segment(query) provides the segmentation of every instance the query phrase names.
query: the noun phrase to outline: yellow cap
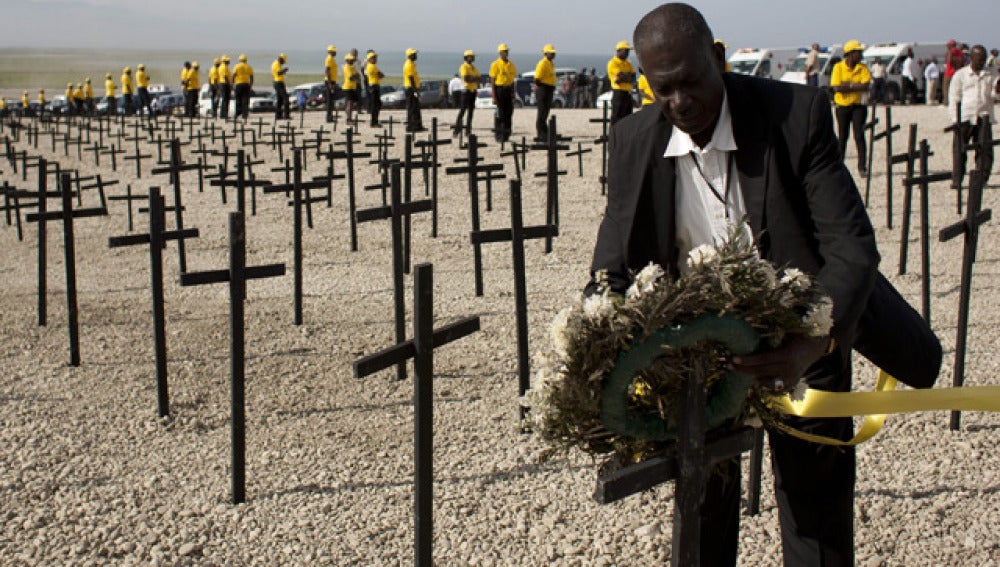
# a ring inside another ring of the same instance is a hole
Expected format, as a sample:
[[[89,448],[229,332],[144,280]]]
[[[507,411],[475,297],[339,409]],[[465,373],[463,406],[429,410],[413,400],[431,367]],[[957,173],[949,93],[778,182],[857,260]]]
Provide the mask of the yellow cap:
[[[44,93],[44,89],[42,88],[40,88],[39,91],[39,93]]]
[[[509,51],[509,50],[508,46],[504,43],[500,43],[502,44],[499,44],[497,50],[498,52]]]
[[[475,56],[475,54],[473,50],[466,50],[463,55],[463,57]]]
[[[632,46],[626,41],[621,41],[616,44],[615,49],[616,51],[625,49],[630,50],[632,49]]]
[[[193,61],[195,62],[192,62],[192,67],[195,68],[199,68],[199,63],[197,61]]]
[[[286,55],[284,53],[280,53],[278,57],[280,61],[285,62],[287,59]]]
[[[552,44],[546,44],[543,48],[542,52],[545,54],[551,53],[555,54],[557,52]]]
[[[345,61],[352,61],[356,60],[356,57],[353,55],[349,53],[345,56]]]
[[[87,77],[86,79],[85,77],[85,82],[88,83],[92,82],[91,81],[91,78]]]
[[[337,50],[335,46],[331,44],[327,46],[327,51],[330,52],[334,52],[334,54]]]
[[[247,60],[247,56],[244,54],[240,54],[238,58],[240,62],[246,62]]]
[[[408,48],[405,53],[407,58],[408,57],[417,54],[418,52],[417,50],[412,48]]]
[[[82,86],[82,83],[78,84],[77,83],[77,87],[78,89],[82,88],[83,84]]]
[[[106,73],[106,79],[112,79],[112,74],[110,73]]]
[[[72,83],[68,83],[67,86],[67,88],[71,88],[73,85]]]
[[[854,51],[863,51],[866,47],[857,40],[852,39],[848,41],[844,44],[843,50],[845,54],[850,53]]]
[[[123,70],[124,73],[129,73],[131,72],[131,68],[129,67],[125,67]]]
[[[144,64],[140,64],[136,67],[140,70],[144,70],[145,68]]]
[[[366,59],[371,59],[377,56],[376,52],[369,50],[366,56]]]
[[[714,40],[714,44],[719,45],[724,49],[728,48],[727,44],[721,39],[719,38],[715,38]]]
[[[30,93],[28,91],[23,91],[25,92],[22,94],[27,95]]]
[[[220,64],[220,58],[216,58],[213,60],[213,64],[217,65]]]

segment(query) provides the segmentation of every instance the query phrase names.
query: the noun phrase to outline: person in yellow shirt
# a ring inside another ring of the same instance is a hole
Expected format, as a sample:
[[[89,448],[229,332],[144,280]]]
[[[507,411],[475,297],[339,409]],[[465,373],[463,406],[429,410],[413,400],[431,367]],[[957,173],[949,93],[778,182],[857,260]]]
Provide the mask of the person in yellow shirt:
[[[358,89],[361,80],[361,76],[355,67],[356,56],[350,52],[345,58],[345,62],[342,69],[344,77],[343,89],[345,96],[345,113],[347,123],[351,123],[355,107],[359,102]]]
[[[214,118],[218,116],[218,109],[220,97],[220,58],[214,58],[213,65],[209,72],[209,86],[211,101],[211,107],[210,116]]]
[[[39,106],[38,113],[39,117],[43,117],[46,109],[45,108],[47,101],[45,94],[44,89],[39,89],[37,98]]]
[[[326,88],[326,122],[333,122],[334,99],[337,94],[338,68],[336,60],[337,48],[332,44],[327,46],[327,55],[324,65],[324,80]]]
[[[113,115],[117,113],[117,105],[115,95],[117,86],[112,77],[112,73],[107,73],[105,83],[105,98],[107,105],[106,113]]]
[[[200,76],[199,63],[195,61],[191,63],[191,67],[188,72],[185,90],[186,114],[189,117],[197,117],[198,113],[200,84]]]
[[[123,97],[123,109],[125,114],[129,115],[134,112],[133,105],[134,85],[130,67],[125,67],[123,70],[123,74],[121,77],[121,89]]]
[[[632,90],[636,80],[635,70],[628,58],[631,48],[627,41],[621,41],[615,46],[616,55],[608,61],[607,74],[612,86],[612,111],[610,119],[612,125],[622,118],[626,117],[632,113],[633,107]]]
[[[460,109],[453,128],[453,134],[457,135],[461,132],[463,116],[466,116],[465,128],[466,136],[470,134],[477,93],[481,83],[481,74],[474,65],[475,53],[471,50],[466,50],[463,55],[464,61],[459,70],[459,76],[463,82],[463,88],[460,101]]]
[[[502,143],[508,140],[512,131],[512,117],[514,105],[514,85],[517,74],[516,68],[513,62],[509,60],[509,47],[502,42],[498,47],[498,59],[491,64],[489,75],[491,79],[492,100],[497,109],[497,123],[495,129],[495,140]]]
[[[151,104],[152,100],[149,91],[150,78],[146,71],[144,64],[138,64],[135,76],[135,81],[138,103],[138,110],[141,116],[144,112],[147,116],[152,116]]]
[[[5,119],[8,115],[8,106],[5,98],[0,95],[0,119]]]
[[[417,49],[409,48],[405,51],[406,59],[403,69],[403,76],[406,98],[407,122],[406,131],[411,132],[418,132],[426,130],[422,125],[422,120],[420,106],[420,90],[421,86],[420,79],[416,64],[418,53]]]
[[[844,58],[834,66],[830,80],[830,87],[834,92],[835,114],[837,121],[841,161],[844,160],[850,130],[853,126],[858,163],[859,174],[863,176],[867,175],[867,159],[864,128],[867,116],[866,95],[870,87],[871,77],[869,70],[860,60],[865,46],[856,40],[850,40],[843,45]]]
[[[66,101],[66,114],[72,115],[77,113],[77,109],[74,102],[74,92],[72,83],[68,83],[64,94]]]
[[[647,78],[645,74],[643,74],[641,69],[639,69],[640,73],[637,83],[637,89],[639,93],[642,107],[655,103],[655,97],[650,86]]]
[[[276,95],[275,119],[290,119],[290,103],[285,82],[285,76],[288,72],[288,68],[284,66],[287,61],[287,57],[284,53],[280,53],[276,60],[272,62],[271,71],[273,83],[273,87]]]
[[[21,100],[21,116],[30,116],[31,112],[30,109],[30,105],[29,92],[24,90]]]
[[[543,56],[536,65],[534,81],[537,107],[536,126],[536,142],[544,142],[548,140],[548,127],[547,123],[553,100],[557,79],[553,62],[556,52],[552,44],[546,44],[542,50]]]
[[[233,79],[236,102],[235,117],[242,117],[246,120],[249,114],[249,100],[251,95],[254,76],[254,71],[247,61],[247,57],[244,53],[239,56],[239,62],[233,70]]]
[[[86,105],[84,92],[82,83],[78,83],[72,94],[72,103],[75,108],[77,113],[82,116],[86,114]]]
[[[84,87],[85,103],[87,112],[92,114],[94,110],[95,105],[94,100],[94,94],[92,85],[91,78],[87,77],[84,83]]]
[[[379,115],[382,104],[380,99],[381,93],[381,81],[384,77],[377,64],[378,60],[378,55],[373,51],[369,51],[367,55],[367,61],[365,69],[365,74],[368,84],[368,101],[370,117],[370,125],[373,127],[380,127]]]
[[[233,78],[229,68],[230,58],[225,54],[220,57],[219,76],[219,116],[224,119],[228,118],[232,91]]]

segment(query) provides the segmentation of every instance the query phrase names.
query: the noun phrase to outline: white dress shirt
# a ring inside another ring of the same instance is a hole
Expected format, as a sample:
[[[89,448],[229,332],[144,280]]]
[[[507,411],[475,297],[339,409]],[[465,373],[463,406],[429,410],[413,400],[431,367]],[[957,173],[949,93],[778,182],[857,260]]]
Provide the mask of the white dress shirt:
[[[984,116],[989,118],[991,124],[996,123],[992,99],[993,77],[985,68],[978,73],[974,72],[968,65],[956,71],[951,81],[949,89],[949,115],[953,120],[956,115],[957,105],[961,102],[961,120],[975,123],[979,116]]]
[[[675,179],[675,202],[676,242],[679,254],[678,261],[681,272],[686,273],[688,269],[686,260],[689,252],[700,245],[718,242],[727,237],[734,224],[739,223],[751,242],[752,236],[749,227],[745,221],[746,211],[734,158],[737,147],[733,135],[727,95],[724,95],[720,114],[711,139],[704,148],[699,148],[688,134],[674,127],[663,158],[676,158]]]

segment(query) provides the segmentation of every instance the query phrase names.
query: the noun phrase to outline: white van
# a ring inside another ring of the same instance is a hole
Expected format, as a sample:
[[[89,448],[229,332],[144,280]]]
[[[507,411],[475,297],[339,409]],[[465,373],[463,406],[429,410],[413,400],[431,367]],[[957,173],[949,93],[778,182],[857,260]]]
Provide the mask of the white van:
[[[819,87],[828,90],[833,67],[843,59],[842,45],[836,44],[826,47],[820,47],[818,58],[820,69],[817,82]],[[788,67],[786,71],[781,77],[780,81],[801,84],[806,84],[805,64],[809,49],[803,49]]]
[[[925,82],[923,76],[923,69],[932,57],[937,57],[939,66],[943,74],[945,61],[944,56],[947,51],[946,43],[895,42],[871,45],[864,51],[862,61],[869,68],[876,59],[880,59],[886,70],[886,83],[882,103],[891,104],[900,100],[903,91],[901,74],[903,63],[906,58],[907,50],[912,48],[915,65],[913,71],[916,78],[917,94],[917,101],[925,100],[924,96]]]
[[[734,52],[728,60],[732,72],[737,73],[776,80],[782,76],[792,61],[799,53],[798,48],[764,48],[760,49],[750,48],[743,48]]]

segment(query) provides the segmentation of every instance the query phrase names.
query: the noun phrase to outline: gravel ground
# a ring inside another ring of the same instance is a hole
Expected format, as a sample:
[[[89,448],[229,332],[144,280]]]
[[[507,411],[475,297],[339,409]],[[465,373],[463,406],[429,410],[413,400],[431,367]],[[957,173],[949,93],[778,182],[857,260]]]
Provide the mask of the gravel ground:
[[[5,223],[0,233],[0,563],[7,565],[306,565],[407,565],[413,563],[412,490],[412,380],[397,382],[391,370],[360,380],[353,378],[351,362],[394,343],[389,223],[368,223],[359,228],[360,251],[350,252],[346,184],[336,182],[332,208],[315,209],[316,228],[305,232],[305,323],[293,326],[292,276],[249,282],[246,307],[247,504],[229,504],[229,307],[227,286],[179,287],[175,244],[164,254],[171,416],[157,418],[147,249],[108,249],[108,237],[127,233],[124,204],[113,202],[110,217],[81,219],[76,225],[82,366],[69,367],[61,227],[49,229],[49,326],[37,326],[36,235],[32,225],[22,243]],[[414,217],[413,263],[434,263],[436,325],[479,314],[483,330],[435,351],[435,562],[440,565],[647,565],[666,562],[670,556],[672,488],[669,484],[606,507],[592,501],[596,465],[585,454],[538,463],[543,444],[517,432],[516,356],[512,262],[509,244],[484,245],[485,295],[475,297],[466,177],[441,176],[439,237],[431,238],[428,214]],[[966,413],[960,431],[949,431],[946,411],[890,417],[883,433],[858,449],[856,545],[859,565],[996,565],[1000,552],[1000,482],[996,414]],[[561,158],[561,233],[549,255],[538,240],[525,245],[531,344],[547,340],[547,322],[584,284],[603,203],[599,185],[600,153],[587,153],[581,178],[574,159]],[[975,270],[966,376],[970,385],[997,385],[1000,263],[997,222],[984,226]],[[194,173],[184,173],[185,225],[201,231],[187,246],[189,271],[220,269],[228,265],[227,211],[216,188],[198,194]],[[919,305],[919,243],[912,231],[909,274],[897,277],[902,167],[895,174],[895,230],[886,229],[884,144],[877,145],[870,212],[878,232],[883,270],[913,303]],[[962,243],[932,243],[933,324],[946,350],[939,386],[952,381]],[[248,265],[292,261],[291,213],[283,196],[258,196],[258,215],[248,217]],[[761,515],[742,518],[741,565],[780,565],[780,541],[770,473],[766,470]],[[904,148],[906,125],[916,122],[933,149],[932,171],[950,169],[950,140],[942,107],[896,107],[893,119],[905,128],[895,139],[896,152]],[[597,111],[556,110],[561,131],[589,147],[600,132]],[[958,219],[952,191],[943,183],[931,187],[931,234]],[[526,225],[544,221],[544,180],[527,176],[523,190]],[[483,211],[483,228],[505,228],[510,222],[505,181],[494,186],[493,211]],[[143,193],[150,184],[168,185],[165,177],[134,179],[134,163],[102,174]],[[97,172],[92,159],[66,158],[60,146],[53,158],[85,175]],[[857,390],[874,384],[874,370],[864,360],[855,362]],[[515,111],[515,136],[533,132],[533,110]],[[20,188],[35,188],[33,172],[25,183],[2,162],[3,179]],[[490,139],[485,162],[512,164]],[[377,183],[375,166],[362,165],[357,185]],[[453,111],[426,111],[425,121],[451,122]],[[479,111],[474,126],[488,140],[489,113]],[[258,177],[278,162],[276,152],[265,150]],[[441,161],[450,165],[461,153],[454,144],[442,148]],[[528,157],[529,174],[546,167],[543,154]],[[380,195],[359,194],[359,207],[381,205]],[[995,205],[996,181],[987,190],[984,207]],[[306,128],[319,127],[322,114],[307,114]],[[322,165],[310,160],[308,175],[319,175]],[[372,142],[372,129],[361,126],[362,141]]]

